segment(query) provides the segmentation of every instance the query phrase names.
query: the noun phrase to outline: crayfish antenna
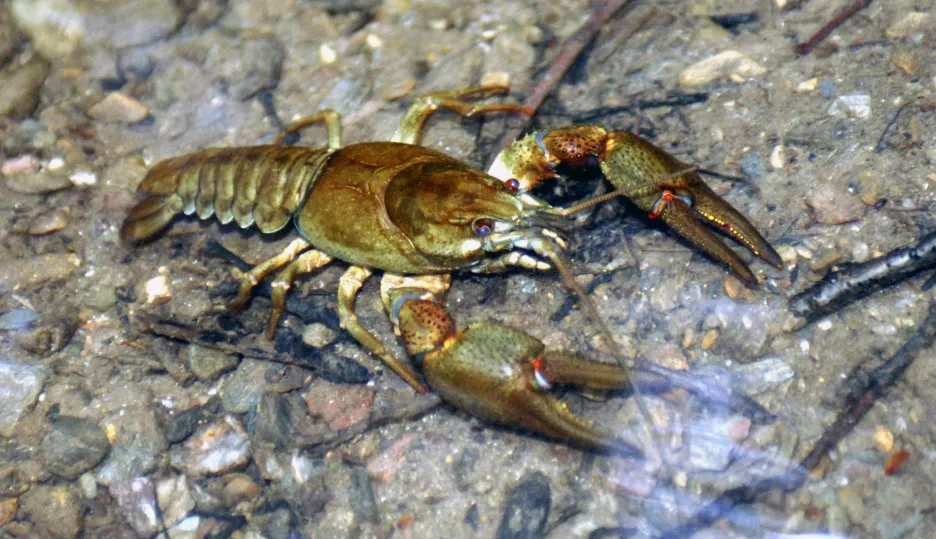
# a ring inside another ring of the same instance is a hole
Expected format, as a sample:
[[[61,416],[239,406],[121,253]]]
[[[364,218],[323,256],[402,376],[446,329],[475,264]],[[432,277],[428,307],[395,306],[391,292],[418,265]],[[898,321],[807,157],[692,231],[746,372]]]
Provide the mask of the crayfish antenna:
[[[608,327],[604,322],[594,304],[587,295],[584,289],[574,278],[568,268],[567,264],[557,250],[550,249],[544,253],[550,260],[559,272],[565,285],[571,289],[578,296],[588,315],[597,326],[602,337],[607,343],[615,358],[624,371],[629,385],[632,389],[643,427],[647,432],[660,459],[664,459],[663,444],[653,426],[653,421],[649,411],[644,402],[642,392],[638,386],[630,381],[633,379],[633,363],[623,356],[618,348]]]

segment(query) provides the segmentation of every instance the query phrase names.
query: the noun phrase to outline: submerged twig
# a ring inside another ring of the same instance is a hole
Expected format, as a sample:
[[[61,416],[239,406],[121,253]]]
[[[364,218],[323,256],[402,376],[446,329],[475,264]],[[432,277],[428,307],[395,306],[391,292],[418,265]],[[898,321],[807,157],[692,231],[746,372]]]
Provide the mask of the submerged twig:
[[[623,7],[627,0],[608,0],[595,10],[582,26],[564,42],[548,69],[536,84],[522,105],[534,111],[539,108],[549,93],[559,84],[566,73],[585,48],[592,40],[607,20]],[[526,126],[529,120],[525,120],[521,124],[507,130],[496,147],[494,157],[519,135]],[[643,27],[643,20],[636,28]]]
[[[804,55],[808,54],[833,31],[856,13],[870,4],[872,0],[855,0],[852,4],[836,16],[816,32],[810,39],[803,43],[796,45],[794,50],[797,55]]]
[[[856,301],[882,289],[895,284],[921,271],[936,265],[936,232],[931,232],[922,238],[914,245],[894,250],[883,256],[861,263],[850,264],[840,271],[827,273],[823,279],[808,289],[792,297],[789,303],[792,313],[811,322],[835,312]]]
[[[798,466],[780,475],[762,479],[752,484],[727,490],[711,503],[700,510],[687,522],[663,534],[660,539],[673,539],[687,537],[721,519],[737,505],[753,503],[758,496],[772,489],[779,489],[786,492],[793,492],[804,484],[810,471],[816,468],[839,442],[847,436],[874,404],[891,388],[919,354],[936,342],[936,302],[934,302],[916,334],[890,359],[872,372],[863,386],[850,393],[835,422],[828,426],[808,454],[801,460]]]

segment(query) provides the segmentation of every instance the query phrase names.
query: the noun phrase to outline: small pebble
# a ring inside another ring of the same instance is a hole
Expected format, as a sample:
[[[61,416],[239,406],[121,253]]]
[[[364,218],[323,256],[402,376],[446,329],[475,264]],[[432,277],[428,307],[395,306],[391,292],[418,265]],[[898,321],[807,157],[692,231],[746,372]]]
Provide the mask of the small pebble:
[[[82,527],[82,518],[86,509],[82,506],[80,497],[70,485],[51,486],[47,485],[35,485],[21,497],[20,504],[19,517],[33,523],[36,527],[30,537],[53,537],[57,539],[78,537]]]
[[[796,92],[807,92],[815,90],[818,86],[819,82],[818,78],[812,78],[801,82],[797,85]]]
[[[195,344],[192,344],[185,348],[185,357],[189,368],[195,376],[201,380],[207,381],[216,379],[223,373],[236,368],[240,361],[239,358],[215,349]]]
[[[765,74],[767,70],[745,54],[735,50],[728,50],[694,64],[683,71],[680,75],[680,84],[686,87],[692,87],[706,85],[718,79],[728,79],[734,81],[740,81]]]
[[[0,172],[5,176],[9,177],[17,174],[30,173],[37,173],[41,167],[41,161],[33,155],[28,154],[18,157],[9,159],[3,162]]]
[[[895,22],[886,30],[887,37],[894,38],[905,38],[910,36],[915,33],[925,30],[928,26],[931,18],[931,14],[926,12],[911,11]]]
[[[894,437],[891,431],[884,427],[877,427],[873,435],[873,438],[876,448],[883,453],[889,453],[893,450],[894,444]]]
[[[49,471],[65,479],[74,480],[101,462],[110,450],[110,445],[104,431],[94,422],[77,417],[61,416],[53,423],[51,431],[43,438],[40,448]]]
[[[49,72],[49,67],[47,63],[37,59],[10,70],[0,70],[0,97],[0,116],[7,116],[13,119],[22,119],[32,114],[38,102],[41,88]]]
[[[916,56],[913,52],[906,50],[895,50],[891,57],[891,62],[905,73],[909,75],[915,72],[919,64],[919,62]]]
[[[146,118],[149,114],[148,109],[138,101],[117,91],[107,96],[88,110],[88,115],[94,119],[100,121],[107,123],[115,123],[134,124]]]
[[[170,527],[184,520],[195,507],[195,503],[188,486],[188,482],[185,474],[161,479],[156,483],[156,496],[165,526]]]
[[[773,148],[770,157],[770,163],[773,169],[782,169],[787,161],[787,155],[785,147],[782,145],[778,145]]]
[[[545,536],[545,531],[551,508],[551,489],[549,479],[541,473],[533,471],[526,474],[522,479],[520,484],[509,494],[505,503],[504,512],[496,535],[497,539],[537,539]]]
[[[173,467],[191,476],[200,477],[223,473],[246,465],[250,458],[250,441],[239,419],[233,416],[227,416],[215,422],[203,426],[184,443],[173,447],[170,452],[170,462]]]
[[[700,348],[703,350],[709,350],[713,346],[716,341],[718,336],[718,332],[713,329],[707,332],[703,337],[700,343]]]
[[[673,370],[689,370],[689,365],[687,359],[680,348],[674,344],[666,344],[652,349],[645,353],[646,359],[657,365]]]
[[[302,335],[302,339],[304,343],[314,348],[322,348],[334,342],[337,336],[336,332],[332,330],[325,325],[320,323],[314,323],[303,326]]]
[[[851,94],[839,96],[828,109],[828,114],[832,116],[847,117],[851,116],[861,119],[868,118],[871,114],[870,96],[867,94]]]
[[[152,537],[159,531],[161,526],[154,488],[151,480],[147,477],[137,477],[128,480],[115,482],[109,486],[109,491],[120,508],[122,516],[140,537]]]
[[[766,358],[755,362],[737,366],[733,368],[734,374],[739,377],[738,382],[743,393],[750,395],[756,395],[770,390],[791,379],[796,372],[782,359],[776,358]]]
[[[836,225],[860,220],[866,213],[867,207],[854,195],[830,182],[823,182],[808,195],[805,202],[810,209],[815,220],[821,224],[830,225]]]
[[[782,261],[787,264],[791,264],[796,262],[798,258],[797,250],[789,244],[781,244],[776,247],[776,251],[780,256]]]
[[[47,375],[46,371],[42,366],[23,363],[19,361],[5,359],[0,356],[0,436],[10,437],[20,417],[34,404],[45,381]]]
[[[373,402],[373,390],[365,386],[342,384],[333,384],[324,380],[314,380],[303,395],[311,415],[322,418],[332,430],[341,430],[367,419],[370,415]]]
[[[19,503],[19,498],[12,497],[0,500],[0,527],[5,525],[15,518]]]
[[[146,298],[147,303],[156,304],[161,304],[171,300],[171,294],[168,285],[168,278],[164,275],[160,275],[149,280],[145,283],[144,287],[147,299]]]
[[[728,276],[724,281],[724,288],[726,293],[731,299],[736,300],[742,297],[742,290],[743,286],[739,279],[733,276]]]
[[[31,235],[43,235],[55,232],[63,229],[69,225],[66,211],[62,209],[57,209],[41,214],[32,220],[27,231]]]
[[[12,191],[21,194],[29,195],[42,194],[58,191],[72,187],[73,183],[69,180],[67,176],[61,173],[55,173],[48,169],[33,173],[21,173],[15,174],[6,178],[6,187]]]

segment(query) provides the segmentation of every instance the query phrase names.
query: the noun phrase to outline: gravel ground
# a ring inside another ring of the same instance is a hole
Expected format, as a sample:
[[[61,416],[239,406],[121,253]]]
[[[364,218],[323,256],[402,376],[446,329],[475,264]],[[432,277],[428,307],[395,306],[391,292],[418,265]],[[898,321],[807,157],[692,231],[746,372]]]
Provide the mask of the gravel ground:
[[[672,368],[723,374],[778,417],[768,424],[706,408],[681,389],[645,398],[667,452],[664,465],[595,454],[480,422],[412,390],[338,328],[335,298],[342,262],[305,278],[291,292],[289,312],[273,344],[263,341],[268,288],[241,314],[224,309],[236,290],[234,256],[254,265],[280,251],[295,236],[289,231],[267,237],[206,221],[180,220],[154,242],[135,248],[122,244],[117,231],[148,167],[160,159],[211,146],[243,146],[269,141],[279,132],[263,101],[285,121],[328,107],[343,113],[346,143],[389,139],[407,105],[420,94],[507,79],[518,102],[589,13],[586,1],[287,0],[276,6],[245,0],[13,0],[0,5],[0,154],[4,186],[0,212],[0,537],[654,537],[678,525],[724,490],[782,471],[805,454],[836,414],[836,389],[859,365],[889,357],[914,333],[933,299],[922,275],[803,328],[792,322],[786,300],[844,263],[866,261],[934,230],[932,185],[936,184],[936,50],[936,14],[926,1],[872,2],[804,57],[793,49],[851,2],[768,0],[642,2],[611,19],[532,121],[539,128],[589,122],[639,133],[683,160],[731,177],[707,179],[713,189],[750,218],[783,256],[782,271],[747,257],[762,284],[747,290],[723,267],[617,200],[600,207],[573,235],[572,262],[624,354]],[[774,533],[821,533],[859,537],[930,537],[933,526],[936,427],[925,419],[936,397],[936,357],[928,350],[796,493],[767,495],[697,533],[696,537],[754,537]],[[459,326],[490,319],[527,331],[550,346],[609,361],[608,346],[553,275],[518,271],[499,276],[456,276],[446,301]],[[464,120],[442,112],[427,126],[423,143],[482,169],[513,118],[503,114]],[[634,400],[622,394],[597,402],[569,393],[569,408],[642,444]],[[374,279],[358,300],[359,317],[386,342],[394,341]],[[552,200],[576,199],[594,187],[587,177],[545,189]],[[309,128],[300,144],[322,146],[325,130]],[[685,106],[658,102],[704,92],[703,102]]]

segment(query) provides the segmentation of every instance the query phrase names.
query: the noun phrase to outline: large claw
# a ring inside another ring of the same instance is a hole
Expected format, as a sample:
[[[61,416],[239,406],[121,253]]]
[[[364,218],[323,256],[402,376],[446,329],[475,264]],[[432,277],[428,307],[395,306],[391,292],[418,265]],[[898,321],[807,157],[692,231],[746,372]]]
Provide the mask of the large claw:
[[[451,319],[443,309],[432,301],[410,300],[402,304],[398,311],[400,333],[412,354],[423,354],[423,370],[430,387],[447,402],[479,418],[519,428],[585,448],[630,456],[641,456],[640,450],[581,419],[569,412],[564,403],[548,392],[551,384],[558,383],[601,389],[618,389],[627,386],[627,379],[622,369],[618,366],[546,352],[542,342],[526,334],[496,323],[478,323],[458,333]]]
[[[596,160],[603,173],[614,186],[616,193],[627,197],[652,218],[659,217],[678,234],[730,268],[747,283],[756,284],[756,278],[739,256],[724,244],[707,227],[700,225],[699,220],[707,222],[744,245],[756,255],[774,266],[782,268],[782,261],[774,249],[742,214],[712,191],[702,180],[694,167],[684,163],[639,136],[626,132],[609,132],[599,126],[572,126],[547,132],[535,133],[508,146],[496,159],[489,172],[496,177],[513,183],[521,189],[528,189],[541,180],[555,175],[555,169],[561,163],[582,167]]]

